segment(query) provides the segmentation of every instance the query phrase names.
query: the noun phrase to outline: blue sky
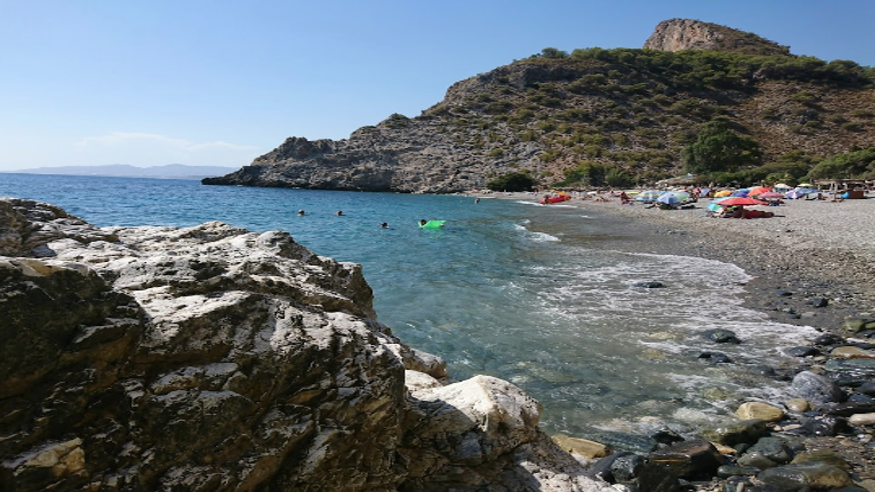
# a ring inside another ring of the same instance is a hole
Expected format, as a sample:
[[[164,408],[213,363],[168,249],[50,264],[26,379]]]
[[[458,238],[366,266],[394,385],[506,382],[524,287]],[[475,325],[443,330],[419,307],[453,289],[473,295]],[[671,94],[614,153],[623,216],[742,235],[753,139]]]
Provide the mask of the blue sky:
[[[243,166],[292,137],[343,139],[360,126],[376,124],[395,112],[413,117],[442,99],[450,84],[553,47],[570,52],[577,48],[640,48],[662,19],[691,18],[748,31],[790,47],[793,54],[854,61],[865,66],[875,66],[875,0],[759,0],[755,1],[649,0],[444,0],[437,2],[410,0],[284,0],[0,0],[0,171],[47,166],[125,164],[144,166],[171,164]]]

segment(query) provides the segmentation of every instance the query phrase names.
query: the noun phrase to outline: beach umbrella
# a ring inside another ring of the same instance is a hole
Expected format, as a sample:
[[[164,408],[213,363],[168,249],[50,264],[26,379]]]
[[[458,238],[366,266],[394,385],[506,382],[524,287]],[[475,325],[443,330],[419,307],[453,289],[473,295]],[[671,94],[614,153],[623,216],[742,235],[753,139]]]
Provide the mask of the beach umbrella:
[[[777,183],[779,184],[775,184],[774,187],[776,189],[786,189],[788,190],[792,188],[792,187],[786,184],[782,183]]]
[[[799,188],[809,188],[815,185],[808,183],[801,183],[796,187]]]
[[[781,193],[771,191],[769,192],[763,193],[758,195],[758,198],[764,199],[767,198],[783,198],[785,195]]]
[[[745,206],[764,205],[768,205],[768,203],[764,201],[746,197],[729,197],[720,201],[716,202],[721,206]]]
[[[799,190],[791,190],[784,195],[785,198],[790,199],[797,199],[802,197],[808,194]]]
[[[771,187],[763,186],[759,186],[757,187],[753,187],[748,190],[748,194],[745,196],[757,196],[767,192],[773,191]]]
[[[683,201],[690,198],[691,197],[690,193],[683,191],[670,191],[666,193],[670,193],[677,197],[680,201]]]
[[[714,196],[715,198],[726,197],[730,196],[733,193],[729,190],[723,190],[715,193]]]
[[[636,200],[650,202],[655,200],[664,193],[662,191],[652,190],[641,191],[636,197]]]
[[[715,201],[711,202],[707,205],[707,209],[714,212],[721,212],[723,207],[719,202]]]
[[[679,204],[682,200],[672,192],[667,192],[656,198],[656,202],[670,205]]]
[[[730,197],[731,196],[738,197],[747,197],[749,193],[749,189],[741,189],[731,193]]]

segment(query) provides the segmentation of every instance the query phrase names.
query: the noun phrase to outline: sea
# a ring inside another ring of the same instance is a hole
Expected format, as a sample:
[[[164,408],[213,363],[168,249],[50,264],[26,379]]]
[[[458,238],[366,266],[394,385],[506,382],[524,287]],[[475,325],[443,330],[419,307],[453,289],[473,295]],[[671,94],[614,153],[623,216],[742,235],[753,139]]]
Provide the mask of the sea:
[[[642,237],[623,236],[622,225],[583,206],[537,205],[535,200],[494,199],[459,195],[425,195],[200,185],[199,181],[4,173],[0,175],[0,195],[50,202],[97,226],[163,225],[185,227],[216,220],[255,231],[282,230],[317,254],[360,264],[373,292],[378,319],[406,344],[443,357],[454,381],[482,374],[511,381],[542,404],[541,426],[548,432],[585,437],[604,432],[647,433],[663,426],[682,433],[726,419],[741,401],[779,399],[787,396],[789,383],[760,370],[762,364],[780,368],[793,363],[781,348],[804,343],[817,335],[813,328],[779,323],[741,305],[744,285],[751,277],[735,265],[693,257],[634,253],[612,247],[619,241],[647,241]],[[704,338],[703,331],[718,328],[732,330],[744,343],[715,345]],[[447,221],[441,230],[428,230],[417,227],[420,219]],[[734,362],[717,364],[702,354],[722,352]],[[664,288],[641,288],[637,283],[659,281]]]

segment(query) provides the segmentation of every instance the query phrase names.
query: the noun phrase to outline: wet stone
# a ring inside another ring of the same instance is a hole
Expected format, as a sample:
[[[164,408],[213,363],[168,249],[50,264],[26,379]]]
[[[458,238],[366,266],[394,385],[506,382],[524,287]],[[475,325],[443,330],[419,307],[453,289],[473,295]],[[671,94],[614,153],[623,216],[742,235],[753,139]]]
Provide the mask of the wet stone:
[[[829,299],[822,297],[816,297],[818,298],[813,298],[808,301],[808,304],[816,308],[820,308],[827,307],[829,303]]]
[[[788,400],[785,404],[789,410],[793,412],[800,413],[807,411],[811,409],[810,403],[806,399],[802,398],[795,398]]]
[[[706,339],[714,343],[721,343],[740,344],[741,342],[733,331],[724,329],[710,329],[702,332],[702,336]]]
[[[804,435],[821,436],[835,436],[850,430],[847,421],[843,417],[827,416],[820,416],[822,417],[808,418],[803,420],[800,427],[793,432]]]
[[[804,398],[813,403],[822,403],[839,402],[845,400],[845,395],[841,388],[829,379],[813,373],[809,371],[802,371],[793,378],[791,388],[797,397]]]
[[[702,429],[702,435],[714,442],[732,446],[743,443],[752,443],[758,440],[766,431],[766,425],[764,421],[760,420],[746,420],[727,423],[718,427],[706,428]]]
[[[759,474],[757,478],[765,483],[776,487],[782,491],[793,491],[805,488],[819,490],[826,490],[853,485],[853,481],[847,472],[837,467],[817,462],[801,464],[794,464],[767,469]]]
[[[767,422],[776,422],[781,420],[784,416],[783,410],[775,406],[760,402],[745,402],[735,412],[738,417],[744,420],[756,419],[760,419]]]
[[[702,362],[710,364],[733,363],[732,359],[727,355],[723,353],[717,352],[701,352],[697,358]]]
[[[762,469],[751,466],[742,466],[729,464],[720,466],[717,471],[717,476],[723,478],[728,478],[734,476],[754,476],[759,473]]]
[[[821,352],[815,347],[807,346],[796,346],[785,349],[785,354],[795,357],[808,357],[820,355]]]
[[[856,358],[852,359],[832,359],[827,362],[824,367],[828,371],[848,373],[861,376],[875,376],[875,359],[867,358]]]
[[[719,467],[724,464],[725,459],[711,443],[701,439],[679,443],[657,451],[649,455],[650,460],[661,464],[671,469],[673,475],[687,479],[708,479],[714,475]]]

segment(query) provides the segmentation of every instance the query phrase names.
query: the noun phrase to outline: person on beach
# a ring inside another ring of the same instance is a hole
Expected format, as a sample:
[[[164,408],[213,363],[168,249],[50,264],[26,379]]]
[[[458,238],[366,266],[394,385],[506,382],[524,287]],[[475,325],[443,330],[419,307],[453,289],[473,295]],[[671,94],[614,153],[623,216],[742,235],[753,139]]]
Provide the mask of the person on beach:
[[[625,191],[622,191],[619,196],[621,200],[621,204],[624,205],[630,204],[632,203],[629,197]]]

